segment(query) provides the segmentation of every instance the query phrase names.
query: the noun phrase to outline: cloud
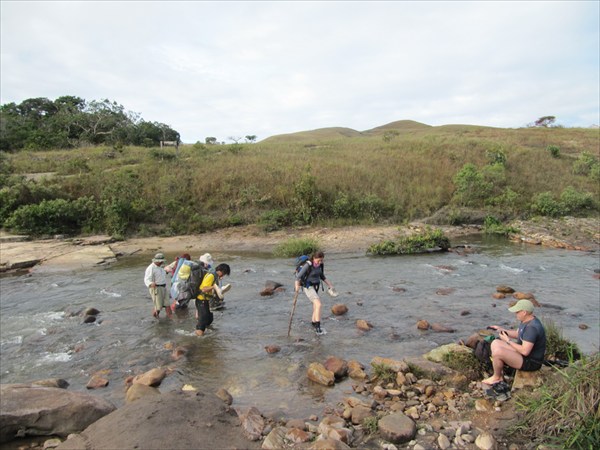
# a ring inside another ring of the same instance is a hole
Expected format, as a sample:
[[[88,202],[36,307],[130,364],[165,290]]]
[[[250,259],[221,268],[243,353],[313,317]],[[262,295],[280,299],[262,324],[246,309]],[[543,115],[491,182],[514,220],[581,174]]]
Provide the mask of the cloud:
[[[333,126],[364,130],[397,120],[410,119],[434,125],[465,123],[517,128],[543,115],[555,115],[560,123],[570,126],[586,126],[599,123],[599,6],[597,2],[119,2],[4,2],[0,3],[1,21],[0,102],[19,102],[28,98],[76,95],[89,100],[108,98],[141,115],[144,119],[166,123],[181,132],[184,142],[204,141],[205,136],[226,137],[256,134],[261,139],[276,134]]]

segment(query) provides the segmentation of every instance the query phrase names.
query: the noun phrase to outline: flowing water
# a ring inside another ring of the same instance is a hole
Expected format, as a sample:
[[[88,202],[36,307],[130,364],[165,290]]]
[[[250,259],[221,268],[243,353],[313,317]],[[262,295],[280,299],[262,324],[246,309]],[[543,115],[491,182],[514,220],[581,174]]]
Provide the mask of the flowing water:
[[[395,257],[371,257],[355,253],[326,255],[326,273],[340,294],[336,299],[323,295],[323,326],[328,334],[317,338],[310,329],[311,305],[304,295],[299,295],[290,338],[287,334],[293,295],[293,260],[248,254],[214,254],[216,261],[230,263],[233,275],[224,281],[233,285],[226,297],[226,308],[216,312],[212,329],[202,338],[194,336],[194,310],[157,321],[151,316],[151,301],[143,283],[143,273],[152,255],[130,256],[107,268],[82,271],[54,271],[41,267],[31,274],[0,278],[0,382],[11,383],[58,377],[69,380],[71,390],[83,391],[92,374],[105,369],[110,383],[106,388],[92,391],[119,406],[124,403],[124,378],[164,365],[175,369],[161,384],[160,391],[176,390],[187,384],[212,393],[223,386],[234,396],[234,406],[257,406],[262,413],[311,414],[323,402],[334,402],[351,392],[350,380],[335,389],[316,386],[306,379],[306,369],[311,362],[321,362],[331,355],[357,360],[368,366],[374,355],[398,359],[422,354],[439,345],[457,341],[490,324],[516,325],[514,315],[506,310],[510,298],[495,301],[492,297],[497,285],[508,285],[519,291],[532,292],[544,307],[535,311],[540,318],[552,320],[569,340],[576,342],[584,353],[597,352],[600,339],[600,281],[594,278],[594,270],[600,266],[597,253],[574,252],[514,244],[506,241],[475,237],[452,241],[452,245],[469,244],[477,252],[466,254],[450,253]],[[453,328],[456,333],[421,332],[415,327],[419,318]],[[286,291],[267,298],[259,295],[268,279],[285,284]],[[74,313],[91,306],[101,311],[97,323],[87,324]],[[167,343],[188,348],[186,357],[173,362]],[[334,303],[345,303],[350,311],[342,317],[331,316],[330,309]],[[367,334],[356,329],[355,320],[365,319],[375,327]],[[263,348],[268,345],[280,345],[281,352],[269,355]],[[589,329],[581,330],[579,324],[589,325]],[[198,249],[198,255],[208,249]]]

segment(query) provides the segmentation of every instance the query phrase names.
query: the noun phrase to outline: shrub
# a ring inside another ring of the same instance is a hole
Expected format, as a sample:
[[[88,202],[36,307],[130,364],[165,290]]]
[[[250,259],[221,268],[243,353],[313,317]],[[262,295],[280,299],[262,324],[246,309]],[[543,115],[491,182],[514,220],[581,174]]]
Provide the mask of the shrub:
[[[316,218],[322,205],[322,196],[317,190],[316,179],[310,172],[310,166],[308,166],[305,172],[302,176],[299,181],[294,184],[294,196],[292,199],[292,210],[295,222],[300,225],[309,224]]]
[[[55,234],[75,234],[81,232],[82,228],[87,225],[91,225],[91,219],[96,218],[99,212],[93,198],[89,197],[84,197],[74,201],[64,200],[66,199],[44,200],[38,204],[31,204],[22,206],[12,213],[9,218],[5,221],[5,226],[18,232],[36,235]]]
[[[581,358],[581,353],[577,344],[571,342],[564,338],[562,334],[562,330],[550,319],[544,319],[543,321],[546,337],[546,353],[545,358],[550,360],[555,359],[573,361]]]
[[[425,232],[406,237],[401,237],[394,240],[387,240],[380,243],[371,245],[367,251],[368,254],[381,255],[389,255],[412,254],[423,253],[432,250],[439,250],[446,251],[450,246],[450,242],[447,236],[445,236],[442,230],[438,229],[432,230],[428,228]]]
[[[547,150],[553,158],[559,158],[560,154],[560,149],[558,146],[554,145],[549,145],[548,147],[547,145]]]
[[[177,157],[176,153],[173,151],[166,150],[157,148],[152,148],[150,152],[150,155],[153,159],[161,161],[172,161],[176,159]]]
[[[268,232],[277,230],[287,226],[291,225],[291,213],[287,210],[274,210],[263,213],[260,217],[258,221],[263,230]]]
[[[579,157],[573,164],[573,173],[576,175],[589,175],[593,168],[599,164],[598,159],[592,155],[584,151]]]
[[[478,206],[482,204],[483,200],[487,198],[493,187],[493,185],[485,180],[483,175],[479,172],[474,164],[466,163],[461,170],[456,173],[453,179],[456,188],[453,196],[453,200],[460,205],[467,206]]]
[[[362,424],[363,428],[367,431],[367,433],[371,435],[377,433],[378,429],[378,420],[379,420],[377,416],[369,416],[364,418]]]
[[[484,223],[483,229],[484,233],[489,234],[496,234],[505,235],[505,236],[509,234],[518,232],[518,230],[512,227],[507,226],[503,224],[500,220],[493,216],[486,216]]]
[[[594,209],[594,199],[592,193],[582,193],[569,186],[561,193],[560,200],[564,214],[570,214],[583,213]]]
[[[309,255],[320,250],[320,245],[317,240],[309,238],[291,238],[277,245],[274,251],[274,256],[285,257],[294,257],[302,255]]]
[[[374,377],[382,384],[385,385],[389,383],[394,383],[396,379],[396,372],[392,368],[385,364],[372,364]]]
[[[565,214],[561,203],[555,200],[550,192],[544,192],[534,196],[531,208],[534,213],[544,216],[554,217],[558,217]]]
[[[443,363],[448,367],[464,375],[468,380],[476,380],[484,377],[484,368],[482,363],[477,358],[473,352],[453,352],[451,351],[443,355]]]

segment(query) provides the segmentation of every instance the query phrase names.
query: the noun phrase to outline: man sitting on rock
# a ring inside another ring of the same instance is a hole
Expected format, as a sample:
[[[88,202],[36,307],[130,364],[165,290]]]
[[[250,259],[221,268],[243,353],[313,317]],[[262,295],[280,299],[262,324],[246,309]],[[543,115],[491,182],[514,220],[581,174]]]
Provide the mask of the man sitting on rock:
[[[514,306],[508,308],[510,312],[516,313],[516,318],[521,322],[517,330],[508,330],[502,327],[495,325],[490,326],[489,328],[499,331],[499,337],[491,342],[491,353],[493,369],[493,375],[481,382],[488,385],[492,385],[503,381],[503,373],[504,365],[523,371],[535,371],[540,369],[543,363],[546,349],[546,337],[544,327],[538,318],[533,315],[534,305],[530,300],[523,299],[518,301]],[[516,339],[516,342],[510,339]]]

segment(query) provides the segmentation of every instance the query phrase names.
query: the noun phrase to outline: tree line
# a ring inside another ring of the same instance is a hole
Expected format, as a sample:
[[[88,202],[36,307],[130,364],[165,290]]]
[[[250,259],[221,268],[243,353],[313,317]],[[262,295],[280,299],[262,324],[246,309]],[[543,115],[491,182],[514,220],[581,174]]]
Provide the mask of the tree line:
[[[115,146],[132,145],[151,147],[159,145],[161,141],[180,141],[180,134],[169,126],[162,123],[143,120],[138,113],[128,111],[121,105],[108,99],[87,101],[77,96],[62,96],[52,101],[46,98],[30,98],[18,104],[12,102],[0,106],[0,151],[15,152],[24,149],[35,150],[39,149],[72,148],[102,145],[111,145]]]

